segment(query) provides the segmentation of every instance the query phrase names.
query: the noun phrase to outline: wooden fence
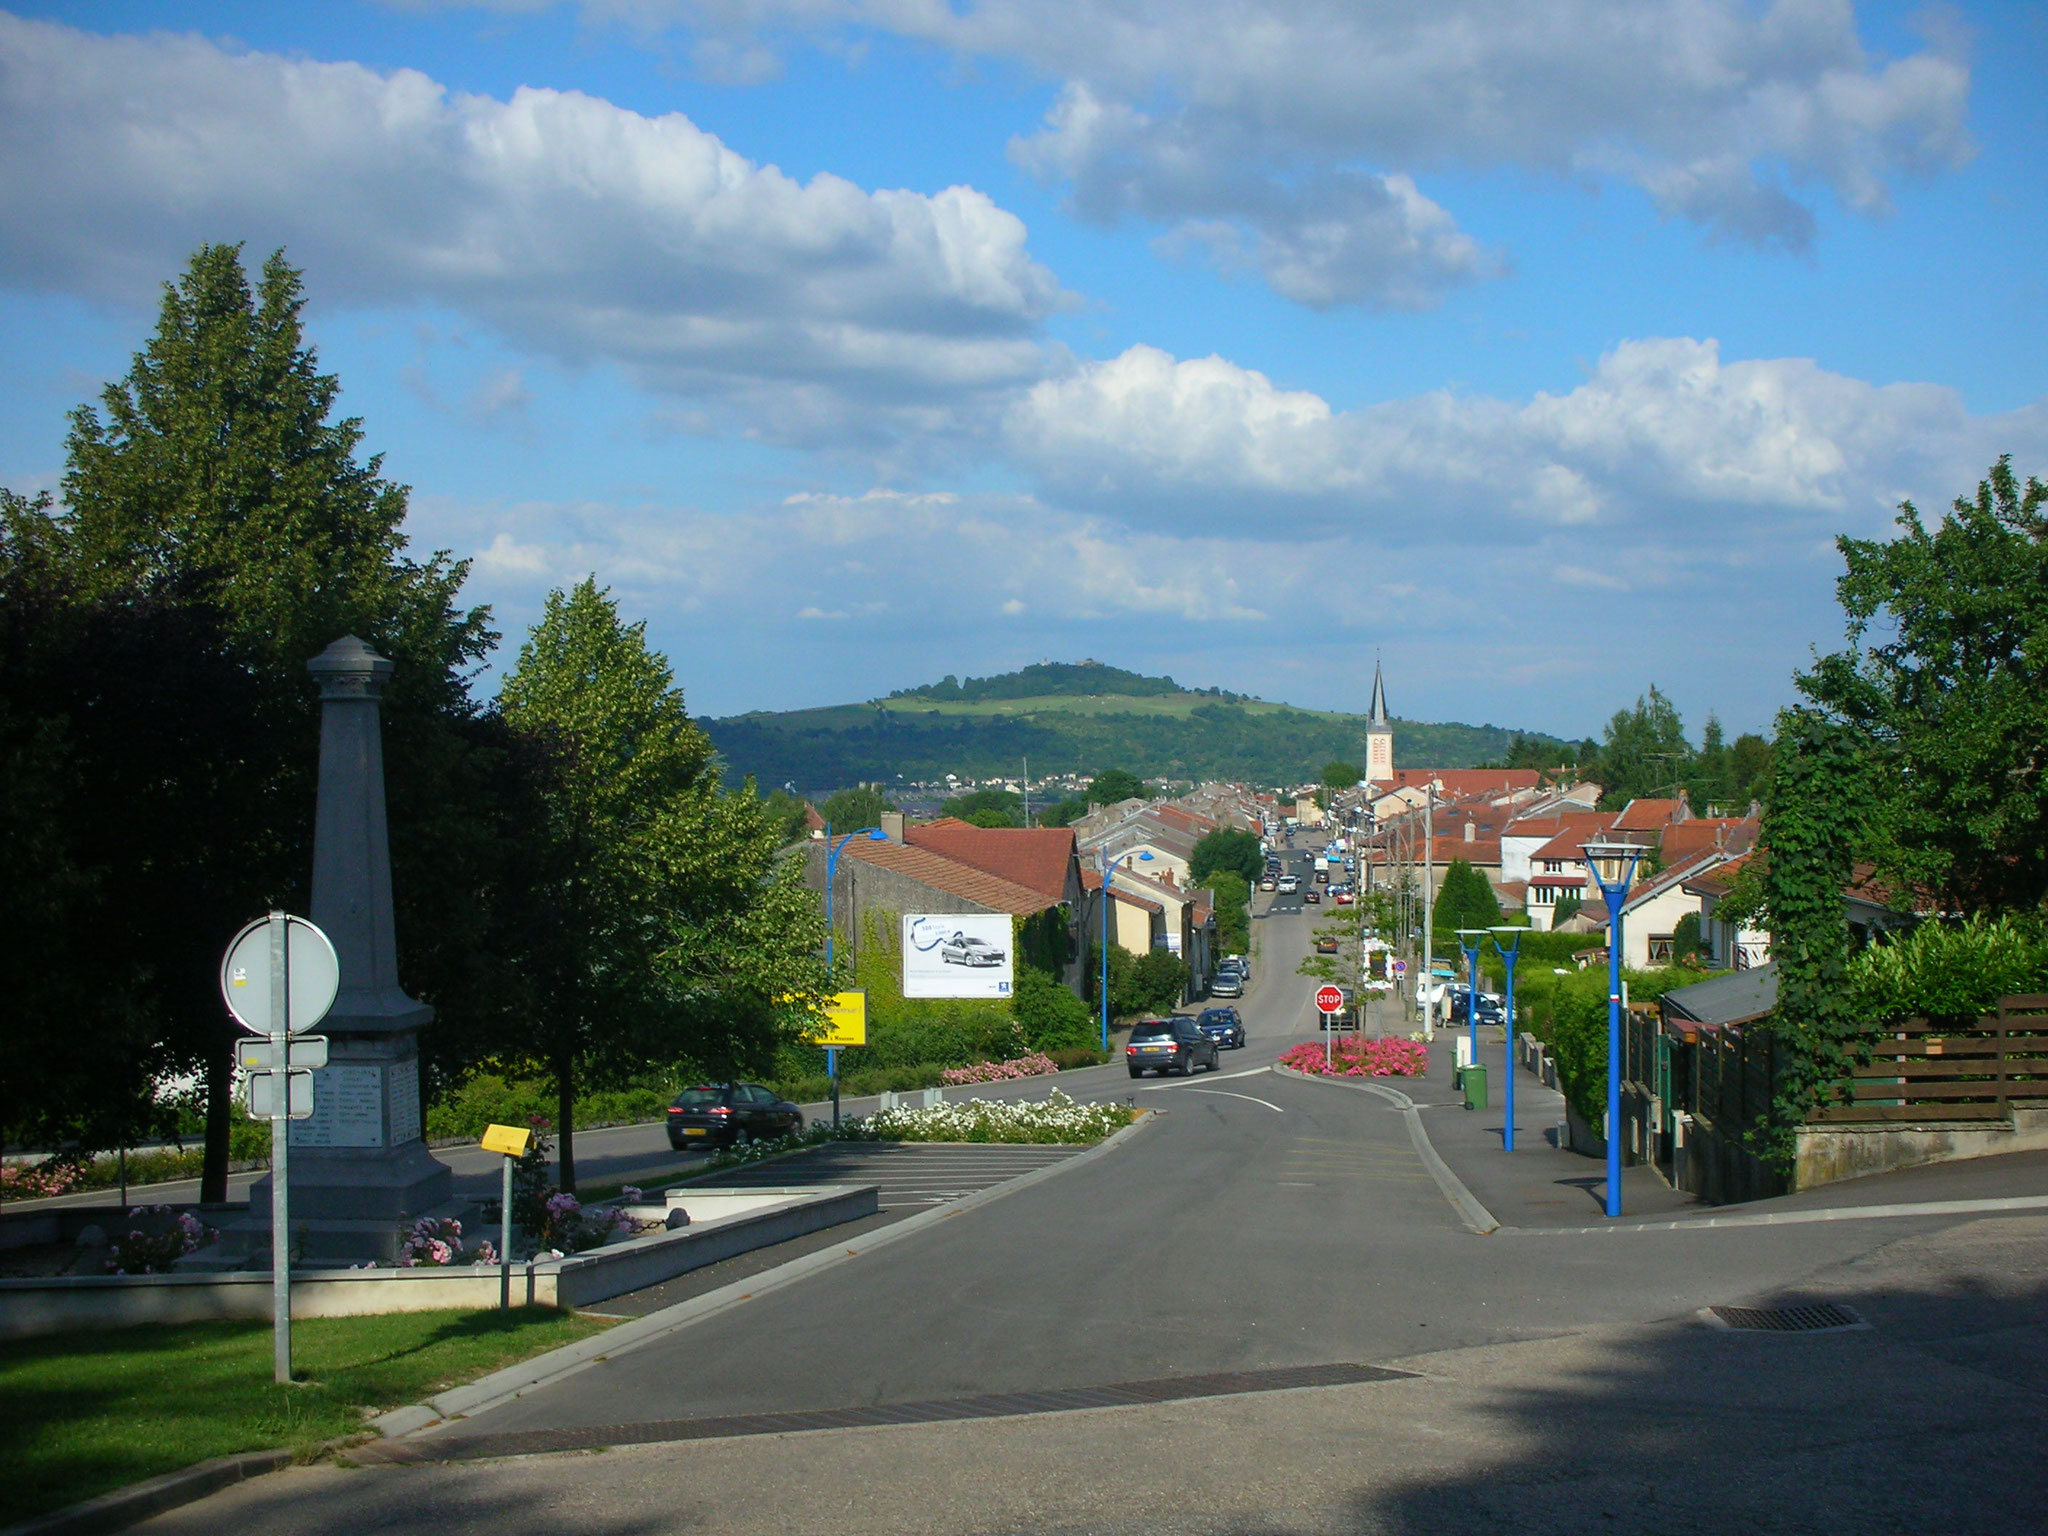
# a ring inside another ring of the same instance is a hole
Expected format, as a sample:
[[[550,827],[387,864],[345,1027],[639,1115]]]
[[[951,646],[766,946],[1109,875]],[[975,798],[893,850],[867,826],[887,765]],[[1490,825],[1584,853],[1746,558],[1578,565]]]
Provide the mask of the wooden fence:
[[[2048,994],[2002,997],[1997,1012],[1962,1030],[1917,1018],[1885,1029],[1870,1042],[1868,1060],[1857,1066],[1845,1088],[1849,1100],[1819,1108],[1809,1117],[1811,1124],[2009,1120],[2013,1104],[2048,1106]]]

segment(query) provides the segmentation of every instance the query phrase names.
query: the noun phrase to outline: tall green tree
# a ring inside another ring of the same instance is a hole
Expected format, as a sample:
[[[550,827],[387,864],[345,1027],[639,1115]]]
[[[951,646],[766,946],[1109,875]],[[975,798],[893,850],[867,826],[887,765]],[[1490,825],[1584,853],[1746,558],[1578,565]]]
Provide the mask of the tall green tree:
[[[1363,770],[1357,764],[1342,760],[1333,760],[1324,764],[1321,771],[1321,784],[1329,790],[1342,790],[1354,787],[1363,776]]]
[[[1678,711],[1654,684],[1632,709],[1618,710],[1607,724],[1595,771],[1603,789],[1603,805],[1617,808],[1633,798],[1674,793],[1691,768],[1692,756]]]
[[[941,815],[954,817],[984,828],[1019,828],[1023,826],[1023,801],[1019,795],[999,788],[984,788],[946,800],[940,807]]]
[[[568,592],[554,591],[501,691],[500,708],[511,732],[532,747],[540,812],[527,834],[529,869],[521,963],[533,1003],[527,1047],[552,1075],[557,1092],[559,1177],[565,1189],[575,1188],[573,1108],[579,1084],[605,1081],[652,1062],[685,1063],[719,1072],[766,1068],[779,1044],[794,1043],[824,990],[821,917],[795,860],[779,860],[780,831],[750,783],[727,794],[710,741],[691,718],[666,660],[647,646],[643,623],[623,624],[611,597],[589,578]]]
[[[1455,942],[1458,929],[1486,928],[1501,924],[1502,916],[1498,898],[1486,876],[1467,861],[1455,858],[1447,869],[1432,909],[1433,936],[1439,946]]]
[[[41,650],[63,661],[17,685],[39,691],[35,711],[64,720],[91,796],[81,837],[88,865],[104,870],[106,964],[126,967],[157,1030],[154,1050],[164,1069],[202,1072],[208,1105],[203,1198],[225,1199],[232,1033],[213,979],[220,947],[241,922],[274,904],[299,904],[308,878],[319,712],[303,663],[343,633],[357,633],[400,664],[385,706],[395,869],[400,885],[420,842],[403,837],[411,821],[445,819],[446,782],[425,789],[407,769],[428,758],[449,761],[469,709],[465,678],[491,644],[486,611],[457,606],[465,566],[439,553],[420,563],[405,553],[406,489],[383,478],[379,458],[360,459],[361,422],[332,418],[340,387],[303,340],[301,276],[275,253],[252,290],[236,246],[204,246],[164,294],[155,331],[125,376],[72,414],[61,508],[15,508],[17,546],[34,549],[50,618]]]
[[[1148,798],[1148,787],[1136,776],[1121,768],[1111,768],[1098,773],[1089,786],[1087,793],[1090,800],[1099,805],[1109,805],[1128,798]]]
[[[1836,590],[1848,624],[1848,648],[1825,657],[1797,679],[1799,689],[1828,721],[1843,728],[1877,764],[1869,852],[1899,884],[1929,893],[1946,910],[2023,910],[2048,900],[2048,714],[2048,487],[2034,477],[2021,484],[2003,457],[1976,490],[1930,529],[1910,501],[1900,507],[1898,536],[1888,541],[1838,540],[1846,567]],[[1774,784],[1782,784],[1782,761],[1773,768]]]
[[[1206,883],[1216,897],[1216,931],[1218,948],[1224,954],[1248,954],[1250,946],[1250,912],[1252,884],[1234,869],[1219,868],[1210,875]]]
[[[1255,883],[1264,872],[1265,861],[1257,836],[1243,829],[1219,828],[1204,835],[1196,844],[1190,857],[1190,879],[1198,886],[1208,884],[1213,874],[1220,870],[1230,870],[1249,883]]]
[[[878,826],[883,813],[897,809],[877,790],[865,785],[842,790],[828,797],[819,808],[819,814],[835,834]]]

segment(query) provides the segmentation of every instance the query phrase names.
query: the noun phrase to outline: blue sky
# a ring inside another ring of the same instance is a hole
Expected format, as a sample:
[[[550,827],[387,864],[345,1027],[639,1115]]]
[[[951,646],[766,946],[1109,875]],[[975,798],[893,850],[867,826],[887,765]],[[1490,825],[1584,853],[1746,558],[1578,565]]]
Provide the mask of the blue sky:
[[[1854,6],[1832,0],[1454,0],[1394,5],[1225,0],[426,0],[330,4],[20,4],[0,14],[0,319],[11,386],[0,398],[0,484],[55,488],[67,410],[121,371],[151,323],[155,289],[203,239],[283,248],[308,274],[310,334],[392,475],[413,487],[413,538],[475,559],[471,586],[515,643],[548,589],[594,571],[669,654],[694,708],[711,713],[843,701],[937,678],[1084,656],[1309,705],[1361,709],[1380,655],[1397,712],[1586,733],[1655,681],[1698,723],[1764,730],[1812,647],[1837,641],[1835,535],[1881,536],[1900,497],[1939,509],[2002,454],[2048,475],[2048,275],[2048,17],[2038,5]]]

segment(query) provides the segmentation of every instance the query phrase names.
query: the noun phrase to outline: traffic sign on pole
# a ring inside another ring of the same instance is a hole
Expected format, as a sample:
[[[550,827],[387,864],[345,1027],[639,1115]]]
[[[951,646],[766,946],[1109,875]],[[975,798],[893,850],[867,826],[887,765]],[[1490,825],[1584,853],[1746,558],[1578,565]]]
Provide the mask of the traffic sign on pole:
[[[287,1027],[275,1017],[280,1010],[274,1005],[272,917],[250,922],[231,942],[221,966],[221,990],[228,1009],[243,1026],[258,1035],[272,1035]],[[289,977],[289,997],[285,1000],[291,1032],[309,1030],[326,1016],[338,993],[339,961],[325,932],[305,918],[277,913],[284,929],[284,968]]]
[[[277,1070],[283,1066],[282,1053],[267,1040],[251,1038],[240,1041],[237,1051],[238,1064],[245,1070],[252,1073]],[[290,1042],[290,1066],[294,1069],[318,1069],[328,1065],[328,1037],[319,1035],[295,1035]]]
[[[246,1082],[250,1118],[305,1120],[313,1114],[313,1082],[311,1070],[295,1067],[287,1071],[259,1070],[251,1072]],[[288,1091],[280,1086],[288,1079]],[[281,1093],[285,1095],[285,1102],[280,1102]]]
[[[1406,961],[1402,959],[1395,959],[1391,966],[1392,974],[1397,978],[1405,977],[1408,967]]]
[[[1334,985],[1326,984],[1317,990],[1314,1000],[1318,1010],[1325,1014],[1336,1014],[1344,1007],[1344,995],[1342,989]]]

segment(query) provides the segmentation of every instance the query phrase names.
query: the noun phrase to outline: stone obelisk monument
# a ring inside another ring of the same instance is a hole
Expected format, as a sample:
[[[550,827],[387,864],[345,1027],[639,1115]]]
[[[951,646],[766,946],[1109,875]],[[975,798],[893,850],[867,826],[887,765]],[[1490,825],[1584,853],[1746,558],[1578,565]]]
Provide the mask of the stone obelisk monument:
[[[340,965],[336,1003],[317,1030],[330,1040],[329,1064],[314,1073],[314,1114],[291,1124],[291,1209],[296,1262],[308,1265],[394,1258],[402,1225],[423,1215],[449,1212],[451,1171],[430,1153],[422,1138],[418,1035],[434,1011],[406,994],[399,983],[381,740],[380,697],[395,666],[355,636],[346,636],[307,663],[319,685],[322,707],[310,917],[331,939]],[[252,1211],[265,1208],[268,1179],[252,1190]]]

